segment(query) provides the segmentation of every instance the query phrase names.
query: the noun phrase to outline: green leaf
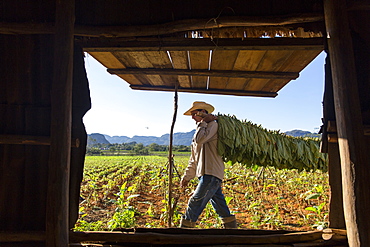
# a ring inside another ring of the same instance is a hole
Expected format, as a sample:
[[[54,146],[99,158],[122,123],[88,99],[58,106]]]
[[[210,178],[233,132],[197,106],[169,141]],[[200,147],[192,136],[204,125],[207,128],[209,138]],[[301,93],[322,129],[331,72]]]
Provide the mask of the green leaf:
[[[305,200],[316,199],[320,197],[322,195],[319,193],[315,193],[313,194],[307,195],[305,199]]]

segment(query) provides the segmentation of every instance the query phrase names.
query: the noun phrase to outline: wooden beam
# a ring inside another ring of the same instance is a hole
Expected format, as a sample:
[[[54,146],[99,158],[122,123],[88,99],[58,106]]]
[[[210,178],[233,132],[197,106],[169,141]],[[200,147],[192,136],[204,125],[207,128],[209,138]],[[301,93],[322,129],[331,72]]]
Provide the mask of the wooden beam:
[[[349,3],[348,7],[348,11],[369,11],[370,9],[370,3],[367,1],[361,0],[363,1],[353,1]]]
[[[69,245],[69,194],[70,172],[71,146],[72,101],[73,56],[73,47],[75,12],[75,4],[74,0],[56,0],[56,5],[55,24],[56,32],[54,38],[54,53],[53,78],[51,92],[51,142],[49,159],[48,176],[47,202],[46,209],[46,246],[53,247],[64,247]]]
[[[7,144],[28,145],[50,145],[51,141],[50,137],[46,136],[40,136],[20,135],[0,135],[0,144]],[[77,138],[73,138],[71,141],[71,147],[79,147],[81,141]]]
[[[148,232],[144,233],[110,232],[73,232],[70,234],[71,238],[71,243],[87,242],[103,242],[133,244],[145,244],[176,245],[181,243],[185,243],[189,245],[218,245],[253,244],[267,246],[264,244],[295,243],[322,240],[322,231],[299,232],[283,234],[257,235],[230,235],[226,234],[210,235],[203,235],[195,231],[191,234],[168,234]]]
[[[74,34],[78,36],[97,37],[129,37],[165,35],[179,32],[211,29],[229,27],[241,27],[276,26],[289,25],[303,23],[324,21],[321,13],[299,13],[293,15],[271,16],[226,16],[208,19],[191,19],[175,21],[167,23],[151,25],[137,25],[115,26],[99,26],[77,25],[75,27]],[[52,23],[18,23],[0,22],[0,33],[5,34],[51,34],[55,33],[55,25]]]
[[[369,162],[368,148],[365,144],[364,130],[358,91],[356,69],[352,40],[347,11],[346,0],[324,0],[324,10],[328,41],[328,49],[331,63],[331,67],[333,79],[333,91],[338,137],[339,151],[340,155],[343,191],[343,200],[346,225],[348,236],[348,242],[350,246],[370,246],[370,236],[368,233],[370,226],[370,198],[368,194],[368,184],[370,177],[368,166]]]
[[[15,231],[17,232],[11,231],[0,231],[0,243],[3,242],[8,243],[13,242],[41,242],[45,241],[46,237],[46,235],[44,231]]]
[[[169,38],[165,39],[155,38],[125,39],[108,39],[92,38],[77,40],[78,44],[82,46],[86,52],[108,52],[139,51],[191,51],[214,50],[284,50],[323,50],[325,39],[323,38],[247,38],[243,40],[232,38],[225,38],[214,40],[207,38],[200,39],[182,38]]]
[[[227,95],[244,96],[268,97],[276,97],[277,93],[273,92],[253,91],[231,90],[217,89],[213,89],[191,88],[183,88],[179,87],[178,90],[180,92],[196,93],[213,94]],[[130,88],[136,90],[162,91],[166,91],[173,92],[175,87],[160,86],[138,85],[130,85]]]
[[[336,133],[337,131],[336,121],[328,121],[327,132],[331,132]],[[364,133],[364,135],[370,135],[370,125],[363,125]]]
[[[293,72],[276,72],[254,71],[246,71],[224,70],[207,70],[193,69],[189,70],[185,69],[166,69],[144,68],[128,68],[126,69],[106,69],[109,73],[118,75],[127,74],[139,74],[152,75],[156,74],[161,75],[177,75],[200,76],[214,76],[219,77],[242,78],[253,78],[276,79],[286,79],[293,80],[299,78],[299,73]]]

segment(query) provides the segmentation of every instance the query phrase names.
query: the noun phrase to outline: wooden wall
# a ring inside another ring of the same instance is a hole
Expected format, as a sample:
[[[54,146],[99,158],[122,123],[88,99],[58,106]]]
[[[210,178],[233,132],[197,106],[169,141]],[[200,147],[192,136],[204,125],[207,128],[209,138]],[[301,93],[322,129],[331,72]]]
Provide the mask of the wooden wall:
[[[1,102],[0,109],[1,120],[0,125],[0,135],[11,135],[50,136],[50,84],[52,76],[52,66],[53,62],[51,37],[31,36],[10,36],[0,35],[0,47],[2,56],[0,56],[1,93],[0,98]],[[46,196],[48,171],[47,167],[49,155],[49,146],[29,145],[0,145],[0,210],[1,214],[0,225],[0,230],[44,230],[45,226]]]
[[[1,138],[0,155],[0,231],[45,231],[49,152],[49,145],[30,145],[8,144],[5,135],[11,139],[26,140],[30,137],[50,138],[51,87],[53,66],[53,35],[0,35],[0,89],[0,134]],[[72,127],[72,138],[80,141],[79,148],[72,148],[71,158],[70,195],[70,226],[73,226],[78,214],[79,184],[82,178],[82,174],[87,137],[83,123],[82,118],[90,107],[90,98],[87,78],[84,66],[82,48],[76,47],[74,55]]]

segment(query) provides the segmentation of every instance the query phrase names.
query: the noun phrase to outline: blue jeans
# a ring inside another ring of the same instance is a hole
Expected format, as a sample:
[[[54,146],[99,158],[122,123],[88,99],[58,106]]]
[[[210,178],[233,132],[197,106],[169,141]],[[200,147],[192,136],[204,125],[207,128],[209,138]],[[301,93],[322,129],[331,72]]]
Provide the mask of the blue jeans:
[[[225,218],[231,216],[230,211],[226,203],[224,195],[223,195],[221,187],[222,181],[218,178],[211,175],[204,175],[199,178],[199,183],[194,193],[190,199],[189,198],[188,206],[186,210],[184,218],[193,222],[196,222],[209,200],[210,201],[217,214],[222,218]]]

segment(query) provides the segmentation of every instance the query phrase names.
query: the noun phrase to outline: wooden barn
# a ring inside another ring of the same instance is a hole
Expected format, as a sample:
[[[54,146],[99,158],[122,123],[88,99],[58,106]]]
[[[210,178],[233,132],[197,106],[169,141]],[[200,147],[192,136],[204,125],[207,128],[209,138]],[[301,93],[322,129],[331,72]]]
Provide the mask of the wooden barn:
[[[107,246],[189,246],[190,240],[197,239],[196,246],[347,246],[370,246],[370,130],[370,2],[365,0],[236,0],[232,1],[218,0],[179,1],[175,0],[14,0],[10,1],[2,0],[0,6],[0,246],[80,246],[85,242]],[[322,51],[326,51],[325,78],[325,91],[323,101],[322,151],[329,154],[329,170],[331,190],[330,230],[309,232],[257,231],[220,229],[210,230],[161,229],[103,233],[73,232],[72,228],[78,216],[79,192],[83,169],[87,135],[82,120],[83,116],[91,107],[88,82],[84,64],[84,52],[88,52],[107,68],[108,72],[119,76],[134,90],[151,90],[228,95],[239,97],[276,97],[279,90],[292,80]]]

